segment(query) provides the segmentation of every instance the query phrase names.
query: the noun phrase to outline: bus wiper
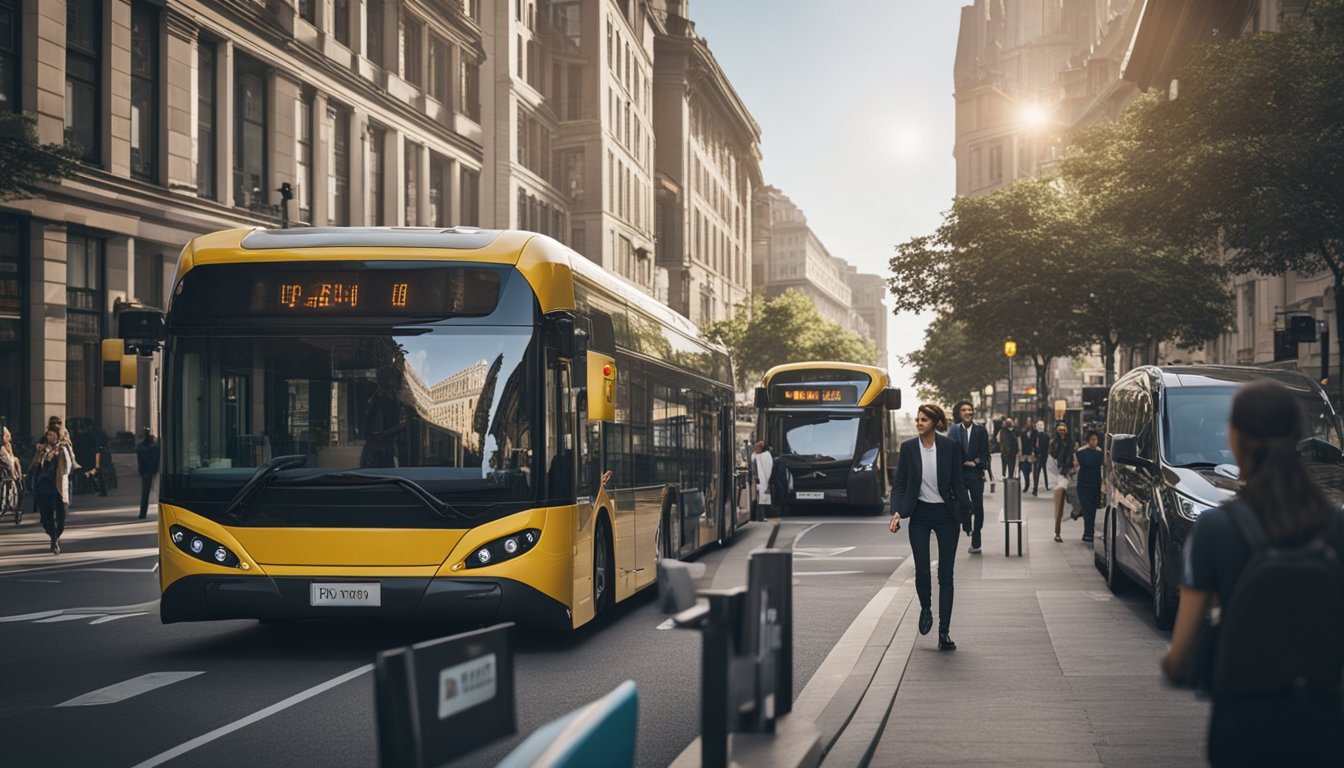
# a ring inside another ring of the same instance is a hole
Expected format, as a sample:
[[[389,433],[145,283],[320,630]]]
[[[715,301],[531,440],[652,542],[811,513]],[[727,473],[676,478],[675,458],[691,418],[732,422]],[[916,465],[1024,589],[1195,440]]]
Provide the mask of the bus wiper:
[[[1194,461],[1176,465],[1178,468],[1195,469],[1204,469],[1217,467],[1220,463],[1209,461]]]
[[[226,516],[232,515],[253,495],[268,483],[279,471],[305,465],[308,457],[301,454],[275,457],[257,470],[229,502],[222,514]]]
[[[304,485],[311,485],[335,482],[344,485],[357,486],[396,485],[407,491],[438,517],[446,519],[471,520],[469,516],[435,496],[421,485],[410,479],[402,476],[374,474],[361,472],[331,472],[285,481],[285,486]]]

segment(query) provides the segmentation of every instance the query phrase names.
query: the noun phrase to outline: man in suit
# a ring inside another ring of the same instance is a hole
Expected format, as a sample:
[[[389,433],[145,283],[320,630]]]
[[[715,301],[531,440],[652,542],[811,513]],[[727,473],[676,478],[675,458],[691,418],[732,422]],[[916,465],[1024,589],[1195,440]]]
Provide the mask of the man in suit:
[[[961,401],[953,408],[960,422],[949,430],[948,438],[958,444],[962,451],[964,483],[969,496],[971,516],[971,527],[969,531],[971,538],[970,553],[977,554],[981,552],[981,533],[984,521],[984,479],[983,472],[989,469],[990,463],[989,438],[986,428],[973,422],[975,410],[970,401]]]
[[[945,413],[936,405],[920,405],[915,421],[918,436],[901,443],[891,495],[892,513],[889,531],[898,532],[903,518],[908,519],[912,554],[915,564],[916,591],[921,605],[919,628],[920,634],[927,634],[932,625],[930,566],[930,532],[937,537],[939,551],[938,579],[939,585],[939,650],[955,650],[956,646],[948,635],[953,602],[953,572],[959,531],[971,521],[963,478],[964,465],[960,446],[953,440],[937,434],[937,427],[946,424]]]

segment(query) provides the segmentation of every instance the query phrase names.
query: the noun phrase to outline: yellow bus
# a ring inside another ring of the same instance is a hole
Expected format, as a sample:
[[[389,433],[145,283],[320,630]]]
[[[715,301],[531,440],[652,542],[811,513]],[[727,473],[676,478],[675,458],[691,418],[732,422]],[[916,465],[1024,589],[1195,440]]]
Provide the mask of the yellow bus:
[[[880,511],[889,489],[897,451],[892,415],[900,406],[900,390],[891,388],[887,372],[875,366],[834,362],[802,362],[771,367],[756,392],[758,438],[767,442],[776,462],[786,469],[787,492],[771,500],[786,513],[810,507],[847,508],[864,511]]]
[[[655,583],[657,559],[682,557],[731,538],[746,514],[733,499],[733,374],[724,350],[703,340],[692,323],[556,241],[533,233],[462,228],[233,229],[193,239],[181,255],[164,327],[160,543],[161,620],[169,622],[239,618],[412,617],[572,628],[585,624],[615,603]]]

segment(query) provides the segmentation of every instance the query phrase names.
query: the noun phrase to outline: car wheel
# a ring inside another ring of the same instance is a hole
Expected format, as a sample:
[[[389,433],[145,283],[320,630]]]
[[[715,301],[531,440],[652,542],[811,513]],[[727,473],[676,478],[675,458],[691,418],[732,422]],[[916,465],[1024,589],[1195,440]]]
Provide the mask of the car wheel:
[[[1159,529],[1153,540],[1151,560],[1151,582],[1154,618],[1157,628],[1165,631],[1171,629],[1174,624],[1176,612],[1176,601],[1173,596],[1168,577],[1168,548],[1165,534]]]
[[[595,617],[602,616],[614,601],[614,566],[610,531],[604,516],[599,521],[594,533],[593,554],[593,598]]]

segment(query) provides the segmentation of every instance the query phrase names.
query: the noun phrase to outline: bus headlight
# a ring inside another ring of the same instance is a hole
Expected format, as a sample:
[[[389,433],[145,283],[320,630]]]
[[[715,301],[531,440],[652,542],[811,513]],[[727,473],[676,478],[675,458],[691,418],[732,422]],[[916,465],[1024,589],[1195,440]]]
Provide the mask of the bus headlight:
[[[539,540],[541,531],[536,529],[527,529],[511,535],[494,540],[476,549],[466,560],[465,567],[470,568],[477,568],[502,562],[524,554],[536,545]]]
[[[181,526],[175,525],[170,528],[169,537],[176,547],[183,552],[200,561],[227,567],[246,569],[246,565],[241,563],[239,558],[225,546]]]

